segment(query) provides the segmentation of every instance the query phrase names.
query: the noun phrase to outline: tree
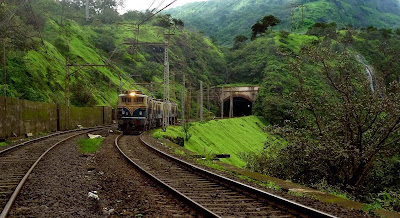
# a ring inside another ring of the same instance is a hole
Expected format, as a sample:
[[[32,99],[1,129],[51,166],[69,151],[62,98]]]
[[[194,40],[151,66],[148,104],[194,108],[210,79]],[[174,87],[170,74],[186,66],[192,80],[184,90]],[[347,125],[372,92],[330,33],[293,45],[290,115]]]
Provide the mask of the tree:
[[[334,39],[336,38],[336,32],[337,24],[334,22],[328,23],[324,23],[321,22],[313,24],[311,27],[308,28],[307,35],[314,35],[320,37],[328,37]]]
[[[276,18],[276,17],[272,15],[267,15],[269,16],[266,16],[261,20],[262,24],[268,28],[269,27],[271,27],[271,31],[273,31],[273,27],[279,24],[280,22],[280,20]]]
[[[237,49],[247,41],[249,39],[245,36],[241,35],[238,35],[234,38],[233,49]]]
[[[335,93],[325,93],[320,97],[304,86],[304,76],[298,62],[294,67],[300,85],[298,93],[301,97],[299,105],[302,109],[309,112],[313,121],[311,125],[305,128],[310,135],[319,145],[326,155],[326,164],[332,175],[343,184],[353,187],[361,187],[379,154],[389,154],[397,149],[400,138],[400,86],[398,82],[394,82],[387,87],[380,86],[375,92],[371,91],[362,69],[353,64],[351,55],[345,52],[340,55],[335,54],[329,43],[325,42],[314,48],[309,48],[304,51],[305,58],[320,66],[323,74]],[[336,157],[328,156],[337,153]]]
[[[302,183],[315,184],[325,180],[331,185],[338,185],[345,190],[357,192],[362,190],[365,181],[378,159],[395,155],[399,153],[400,131],[400,84],[396,80],[386,87],[380,82],[375,91],[371,91],[369,82],[365,75],[363,67],[358,65],[354,57],[346,52],[336,53],[329,39],[314,45],[308,46],[302,50],[301,54],[291,66],[299,87],[292,95],[292,101],[296,103],[297,109],[292,112],[294,119],[287,122],[283,126],[270,127],[270,131],[285,138],[290,143],[276,153],[276,158],[267,155],[263,155],[263,164],[258,171],[267,172],[272,175]],[[307,82],[307,71],[310,70],[309,66],[313,66],[313,70],[318,69],[329,89],[324,91]]]
[[[182,127],[182,129],[184,133],[184,141],[189,141],[192,135],[193,134],[189,133],[190,128],[194,125],[193,124],[188,122],[185,122]]]
[[[172,20],[175,25],[175,26],[179,27],[184,28],[184,22],[180,19],[173,18]]]
[[[252,35],[251,40],[257,39],[256,38],[258,34],[262,34],[266,32],[267,28],[267,27],[260,22],[259,21],[251,27],[252,31]]]
[[[258,21],[251,27],[252,31],[252,35],[251,40],[254,40],[257,36],[258,34],[262,34],[266,32],[270,26],[272,32],[273,27],[280,23],[280,20],[273,16],[274,15],[269,15],[267,16],[266,16],[262,19]]]

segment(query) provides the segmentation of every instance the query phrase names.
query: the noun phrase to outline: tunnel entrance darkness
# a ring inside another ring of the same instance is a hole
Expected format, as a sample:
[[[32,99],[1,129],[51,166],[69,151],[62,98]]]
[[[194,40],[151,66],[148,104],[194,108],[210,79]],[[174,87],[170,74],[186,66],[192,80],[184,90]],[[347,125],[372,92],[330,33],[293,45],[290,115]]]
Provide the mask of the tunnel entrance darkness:
[[[252,115],[252,109],[253,103],[247,99],[240,97],[234,97],[233,100],[233,116],[236,117],[244,116],[248,116]],[[229,117],[230,103],[230,99],[228,98],[224,103],[224,117]]]

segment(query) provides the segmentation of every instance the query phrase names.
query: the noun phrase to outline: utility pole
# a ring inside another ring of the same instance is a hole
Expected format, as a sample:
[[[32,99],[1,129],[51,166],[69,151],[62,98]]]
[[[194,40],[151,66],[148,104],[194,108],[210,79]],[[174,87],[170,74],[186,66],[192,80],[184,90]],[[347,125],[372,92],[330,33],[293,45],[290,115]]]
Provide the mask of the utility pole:
[[[89,21],[90,20],[89,7],[89,0],[86,0],[85,5],[86,17],[86,21]]]
[[[186,114],[186,119],[189,120],[190,120],[191,116],[190,114],[191,112],[191,100],[192,90],[190,86],[189,85],[187,98],[186,105],[187,109],[186,112],[187,116]]]
[[[207,108],[209,112],[210,110],[210,86],[208,86],[207,89],[207,96],[208,94],[207,99]]]
[[[232,118],[233,116],[233,107],[234,105],[233,102],[234,104],[233,100],[234,102],[233,93],[231,89],[230,91],[230,107],[229,114],[229,118]]]
[[[200,121],[203,121],[203,83],[204,82],[200,81]]]
[[[303,4],[301,4],[297,6],[301,8],[302,18],[302,23],[304,26],[304,17],[305,19],[304,14],[304,9],[308,7],[307,6]]]
[[[170,107],[169,82],[169,63],[168,50],[170,42],[170,36],[175,34],[171,34],[171,25],[169,25],[169,30],[168,34],[164,34],[166,37],[167,35],[168,40],[165,44],[164,61],[164,67],[165,65],[164,72],[164,104],[163,129],[164,133],[169,125],[169,110],[168,110]]]
[[[66,115],[67,125],[65,129],[69,129],[70,122],[69,121],[69,117],[70,109],[69,104],[70,106],[69,91],[69,85],[70,79],[69,68],[69,56],[67,56],[66,59],[66,77],[65,88],[67,92],[66,95],[66,106],[67,104],[66,110],[67,110],[65,114]]]
[[[225,118],[224,117],[224,98],[223,100],[224,87],[221,88],[221,94],[222,92],[220,99],[220,100],[221,108],[220,106],[221,112],[221,119]]]
[[[4,125],[4,129],[5,133],[4,135],[6,139],[7,137],[8,130],[7,125],[7,93],[6,82],[7,68],[6,63],[7,65],[6,54],[6,40],[4,37],[3,42],[3,69],[4,79],[3,83],[4,93],[4,100],[5,110]]]
[[[182,126],[186,125],[185,124],[185,75],[183,75],[182,91],[181,101],[181,105],[182,121]]]
[[[4,96],[7,97],[6,79],[7,72],[6,61],[6,39],[3,39],[3,66],[4,82],[3,80],[4,84],[3,88],[4,90]]]
[[[294,28],[294,14],[295,4],[292,3],[290,6],[290,14],[291,20],[290,31],[293,32]]]
[[[168,44],[166,41],[165,45],[164,60],[164,107],[163,120],[163,124],[162,128],[165,133],[165,131],[169,124],[169,111],[168,109],[170,105],[169,100],[169,70],[168,51]]]
[[[119,90],[119,94],[122,94],[122,86],[123,86],[122,82],[122,78],[121,73],[118,73],[118,76],[120,81]]]
[[[303,4],[297,4],[291,3],[290,8],[290,12],[291,22],[290,31],[294,31],[295,30],[294,25],[294,12],[296,8],[301,8],[302,24],[304,25],[305,14],[304,13],[304,9],[308,7],[307,6]]]

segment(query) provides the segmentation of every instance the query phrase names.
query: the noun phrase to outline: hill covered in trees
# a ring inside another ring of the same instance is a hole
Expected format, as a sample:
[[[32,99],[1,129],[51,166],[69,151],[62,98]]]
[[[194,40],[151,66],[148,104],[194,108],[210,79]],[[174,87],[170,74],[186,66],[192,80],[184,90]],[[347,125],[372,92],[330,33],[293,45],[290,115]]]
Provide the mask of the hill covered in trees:
[[[277,177],[316,187],[322,187],[345,191],[354,197],[365,202],[373,202],[374,207],[383,207],[393,210],[400,210],[398,176],[399,161],[400,97],[399,93],[400,63],[397,58],[400,54],[400,29],[390,30],[370,27],[362,30],[355,29],[337,30],[335,24],[316,23],[309,28],[305,34],[297,34],[284,31],[268,31],[252,40],[239,38],[235,38],[235,47],[225,49],[229,75],[226,80],[233,83],[251,83],[260,85],[259,95],[254,107],[254,112],[264,117],[272,125],[264,130],[283,138],[289,143],[280,146],[266,141],[263,150],[242,155],[250,169]]]
[[[185,21],[187,27],[196,29],[211,37],[215,37],[219,44],[226,45],[231,45],[234,37],[240,34],[250,37],[251,32],[249,27],[264,16],[270,13],[282,21],[277,28],[289,31],[304,32],[312,25],[317,22],[323,22],[325,23],[336,22],[339,28],[347,26],[351,26],[359,28],[374,26],[378,28],[395,28],[400,27],[400,2],[397,0],[368,0],[364,1],[352,0],[299,0],[295,1],[289,0],[211,0],[204,2],[196,2],[172,9],[166,12]],[[293,2],[297,7],[290,7]],[[293,9],[293,24],[291,17]],[[304,7],[299,7],[299,5],[304,5]]]

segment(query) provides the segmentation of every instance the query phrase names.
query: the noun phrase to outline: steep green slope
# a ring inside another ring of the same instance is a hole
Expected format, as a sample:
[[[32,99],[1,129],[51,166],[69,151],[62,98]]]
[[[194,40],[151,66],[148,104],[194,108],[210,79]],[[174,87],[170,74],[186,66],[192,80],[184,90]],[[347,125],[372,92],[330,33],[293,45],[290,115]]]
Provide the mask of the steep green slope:
[[[264,16],[271,14],[283,21],[278,25],[278,29],[283,29],[287,30],[291,29],[291,3],[304,4],[304,11],[300,8],[293,9],[293,29],[299,32],[303,32],[315,22],[337,22],[340,28],[346,25],[351,25],[357,27],[364,27],[372,25],[381,28],[393,28],[400,27],[400,3],[396,0],[370,0],[366,1],[348,0],[300,0],[296,1],[282,0],[243,0],[239,1],[235,0],[208,0],[210,1],[189,4],[184,6],[172,9],[167,12],[174,16],[182,19],[188,27],[196,29],[216,38],[220,44],[227,45],[231,45],[233,38],[239,34],[250,36],[251,32],[250,27],[258,20]],[[304,24],[302,21],[302,12],[304,12]]]
[[[203,155],[224,154],[230,154],[231,158],[221,159],[221,161],[227,163],[240,167],[244,167],[246,163],[241,157],[244,152],[248,153],[261,151],[264,147],[264,143],[268,141],[273,144],[276,138],[263,131],[263,129],[266,125],[265,120],[260,117],[251,116],[247,117],[223,120],[216,120],[203,123],[196,123],[189,129],[189,133],[193,136],[185,143],[184,147],[189,150]],[[178,137],[184,137],[184,133],[182,131],[182,127],[169,127],[166,132],[159,131],[153,134],[157,137],[164,136],[168,136],[173,138]]]
[[[60,24],[60,13],[62,5],[50,0],[38,0],[33,6],[43,26],[38,27],[25,21],[27,26],[32,26],[33,37],[25,40],[30,40],[34,42],[31,47],[9,46],[7,53],[7,70],[8,96],[31,100],[61,103],[65,103],[66,78],[67,72],[66,62],[76,65],[94,64],[103,65],[110,56],[115,67],[105,66],[89,67],[71,66],[69,70],[71,77],[70,87],[71,93],[71,103],[76,106],[99,105],[116,105],[120,82],[119,74],[121,74],[123,89],[132,89],[139,88],[150,94],[151,86],[138,87],[133,83],[145,83],[154,82],[153,91],[155,97],[161,98],[163,88],[161,84],[164,70],[164,46],[140,46],[136,49],[124,44],[126,38],[133,38],[131,25],[106,24],[95,19],[87,25],[73,15],[79,15],[80,11],[73,8],[68,8],[69,17],[64,18],[63,25]],[[195,87],[201,79],[205,84],[219,84],[225,63],[224,54],[208,39],[202,35],[190,32],[180,28],[172,27],[173,35],[169,49],[170,71],[172,77],[171,98],[175,101],[181,89],[181,79],[184,73],[188,82]],[[139,40],[143,42],[163,43],[167,40],[163,36],[169,29],[160,22],[166,19],[162,16],[157,16],[148,22],[142,25]],[[130,12],[136,16],[123,15],[119,18],[122,23],[134,23],[143,16],[137,12]],[[39,37],[39,28],[44,40],[44,46]],[[21,13],[21,20],[25,19]]]

